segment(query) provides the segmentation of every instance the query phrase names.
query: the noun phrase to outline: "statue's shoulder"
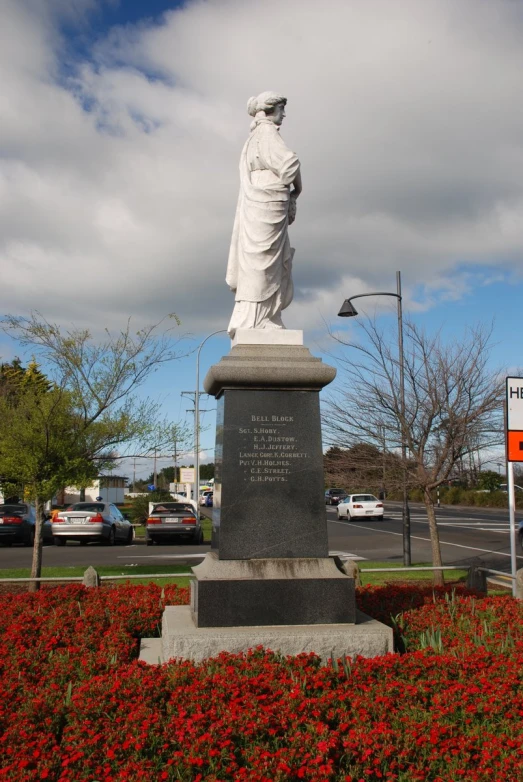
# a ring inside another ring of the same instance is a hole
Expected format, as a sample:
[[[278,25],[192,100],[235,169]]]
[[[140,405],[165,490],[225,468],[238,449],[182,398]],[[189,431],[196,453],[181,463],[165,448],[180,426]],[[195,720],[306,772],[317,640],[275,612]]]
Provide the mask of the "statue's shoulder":
[[[262,120],[258,121],[252,131],[253,134],[261,135],[266,136],[279,136],[279,131],[276,125],[272,121],[267,119]]]
[[[269,144],[271,147],[276,146],[281,146],[285,147],[285,143],[281,137],[279,129],[272,121],[268,121],[259,124],[256,130],[258,134],[258,139],[263,143]]]

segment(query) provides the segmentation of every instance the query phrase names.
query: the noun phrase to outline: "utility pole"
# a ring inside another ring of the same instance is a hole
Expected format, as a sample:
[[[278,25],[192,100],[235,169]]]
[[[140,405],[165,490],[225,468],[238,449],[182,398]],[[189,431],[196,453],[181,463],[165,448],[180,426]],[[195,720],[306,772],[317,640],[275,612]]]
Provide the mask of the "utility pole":
[[[200,344],[198,348],[196,360],[196,377],[194,398],[195,406],[195,500],[198,502],[200,477],[200,443],[199,439],[200,431],[200,416],[199,403],[201,392],[199,391],[200,383],[200,356],[202,348],[209,339],[217,334],[226,333],[226,330],[221,329],[209,334]]]
[[[406,423],[405,385],[404,368],[403,328],[402,309],[401,271],[396,271],[397,291],[397,306],[398,328],[399,352],[400,384],[401,428],[401,448],[403,467],[403,481],[402,492],[403,496],[402,513],[403,543],[404,565],[411,566],[411,537],[410,510],[408,500],[407,469],[407,446]]]

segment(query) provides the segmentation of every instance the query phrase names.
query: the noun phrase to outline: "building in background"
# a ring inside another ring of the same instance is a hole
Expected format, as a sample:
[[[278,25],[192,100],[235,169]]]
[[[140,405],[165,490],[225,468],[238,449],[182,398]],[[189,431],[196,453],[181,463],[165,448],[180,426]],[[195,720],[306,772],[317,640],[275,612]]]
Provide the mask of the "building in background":
[[[55,504],[59,506],[81,501],[93,501],[100,497],[103,501],[118,504],[124,503],[124,496],[127,492],[128,479],[124,476],[107,475],[105,476],[100,476],[89,486],[84,489],[73,487],[67,487],[57,494]]]

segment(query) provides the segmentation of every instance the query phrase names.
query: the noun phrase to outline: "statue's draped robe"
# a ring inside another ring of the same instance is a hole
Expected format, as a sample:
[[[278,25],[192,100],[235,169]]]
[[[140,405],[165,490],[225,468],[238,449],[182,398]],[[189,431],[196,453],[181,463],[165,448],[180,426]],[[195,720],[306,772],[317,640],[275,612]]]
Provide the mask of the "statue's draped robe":
[[[299,171],[300,164],[296,155],[288,149],[281,137],[277,126],[269,119],[260,119],[253,123],[250,135],[242,151],[240,162],[240,190],[230,250],[226,279],[227,284],[235,291],[235,305],[228,330],[232,338],[237,328],[284,328],[281,319],[281,311],[289,305],[293,298],[292,265],[294,250],[290,245],[288,234],[288,220],[290,187]]]

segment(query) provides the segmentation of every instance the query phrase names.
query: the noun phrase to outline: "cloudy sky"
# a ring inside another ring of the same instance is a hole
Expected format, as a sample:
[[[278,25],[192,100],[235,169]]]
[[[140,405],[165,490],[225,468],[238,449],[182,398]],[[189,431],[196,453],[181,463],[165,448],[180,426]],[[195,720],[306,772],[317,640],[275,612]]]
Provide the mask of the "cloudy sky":
[[[38,308],[51,322],[117,329],[131,314],[138,325],[175,311],[195,346],[210,332],[226,327],[233,304],[224,276],[238,187],[238,156],[248,132],[247,98],[269,88],[289,97],[282,136],[302,161],[304,190],[290,237],[295,248],[295,300],[286,317],[286,326],[305,329],[307,342],[319,351],[326,346],[324,321],[332,320],[346,295],[375,290],[395,290],[395,269],[401,270],[407,311],[430,329],[442,324],[454,331],[468,321],[495,318],[498,361],[512,366],[521,364],[517,334],[523,289],[523,103],[520,98],[523,67],[523,1],[507,0],[248,0],[141,0],[0,0],[0,312],[22,314]],[[194,388],[194,356],[164,372],[150,388],[161,395],[174,418],[186,415],[179,391]],[[202,354],[202,371],[228,349],[226,340],[214,337]],[[0,356],[9,359],[17,348],[1,339]]]

